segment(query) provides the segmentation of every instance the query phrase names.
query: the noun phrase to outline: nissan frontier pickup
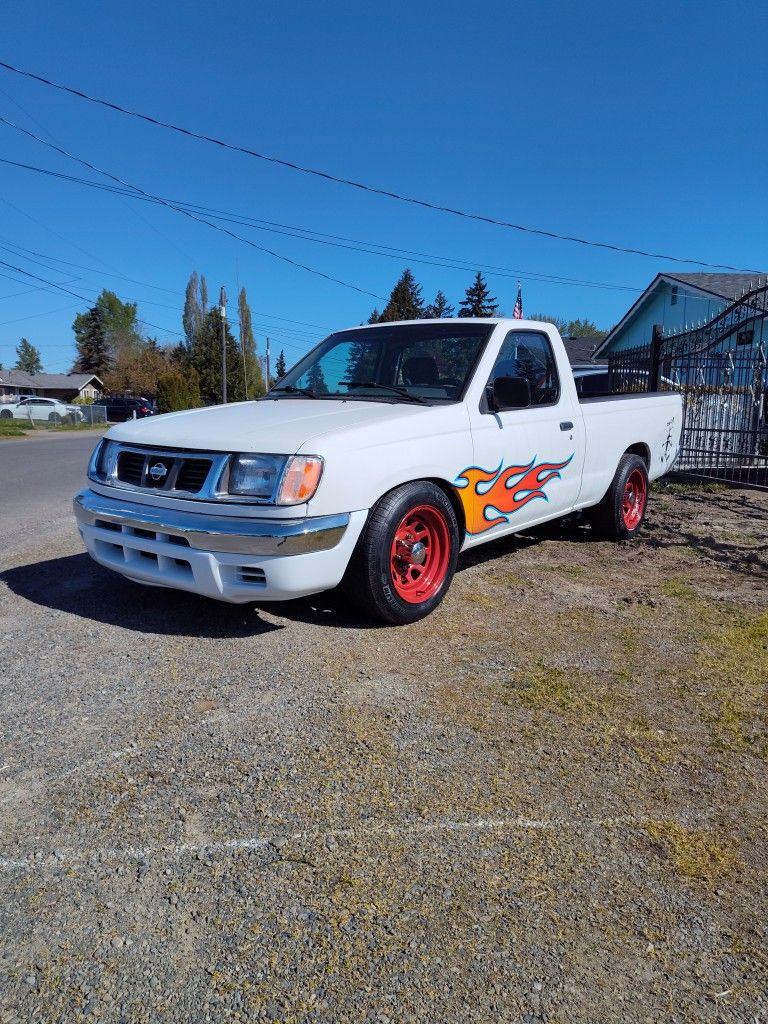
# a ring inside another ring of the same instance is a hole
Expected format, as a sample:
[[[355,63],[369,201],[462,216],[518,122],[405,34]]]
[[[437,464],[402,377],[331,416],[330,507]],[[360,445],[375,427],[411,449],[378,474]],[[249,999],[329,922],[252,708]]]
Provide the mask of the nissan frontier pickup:
[[[407,624],[428,614],[445,598],[461,551],[583,509],[599,536],[632,539],[642,527],[650,481],[669,471],[678,451],[682,413],[680,395],[676,392],[579,397],[561,338],[553,325],[525,320],[456,318],[379,324],[339,331],[322,341],[260,400],[178,412],[116,425],[99,441],[88,466],[88,486],[73,499],[78,528],[94,560],[136,582],[188,591],[229,602],[284,600],[343,586],[360,610],[386,623]]]

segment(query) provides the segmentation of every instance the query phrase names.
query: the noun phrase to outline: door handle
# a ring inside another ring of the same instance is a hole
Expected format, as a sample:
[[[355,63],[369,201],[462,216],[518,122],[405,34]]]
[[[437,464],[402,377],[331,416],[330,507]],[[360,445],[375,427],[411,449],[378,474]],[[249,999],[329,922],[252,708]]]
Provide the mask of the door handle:
[[[560,424],[560,430],[565,431],[572,430],[574,425],[572,421],[562,421]]]

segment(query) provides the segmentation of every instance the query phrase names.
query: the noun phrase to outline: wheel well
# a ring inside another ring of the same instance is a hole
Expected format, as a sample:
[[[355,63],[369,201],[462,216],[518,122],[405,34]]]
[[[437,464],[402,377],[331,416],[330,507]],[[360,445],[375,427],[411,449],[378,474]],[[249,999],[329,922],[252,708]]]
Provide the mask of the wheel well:
[[[456,515],[460,538],[463,538],[466,531],[466,522],[464,508],[456,490],[449,482],[442,478],[434,477],[419,477],[412,480],[404,480],[399,484],[394,486],[402,486],[409,483],[428,482],[440,488],[444,493],[450,502]],[[381,495],[379,499],[370,507],[373,508],[380,502],[385,495]]]
[[[649,447],[643,443],[637,443],[627,448],[624,454],[634,454],[642,458],[646,465],[646,468],[649,468],[651,459]]]
[[[466,524],[464,508],[455,487],[451,486],[446,480],[439,478],[426,478],[432,483],[443,491],[453,506],[456,516],[459,529],[459,534],[462,539],[466,531]]]

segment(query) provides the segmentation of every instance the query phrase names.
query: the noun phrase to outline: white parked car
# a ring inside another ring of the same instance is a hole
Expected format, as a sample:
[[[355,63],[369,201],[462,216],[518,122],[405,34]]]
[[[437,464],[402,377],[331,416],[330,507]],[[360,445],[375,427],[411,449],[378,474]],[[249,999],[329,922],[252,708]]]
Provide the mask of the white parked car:
[[[81,422],[84,417],[81,409],[77,406],[64,403],[58,400],[34,396],[19,399],[17,403],[0,408],[0,417],[33,420],[40,420],[58,423],[67,421],[72,422]]]
[[[135,581],[186,590],[227,601],[278,600],[312,594],[344,584],[359,609],[390,623],[412,622],[434,610],[448,590],[460,551],[583,509],[601,535],[619,539],[636,536],[644,516],[649,481],[669,471],[678,451],[682,411],[680,394],[639,394],[579,399],[561,337],[552,325],[516,319],[454,319],[381,324],[339,331],[320,343],[261,400],[155,417],[113,426],[93,453],[88,472],[90,486],[74,498],[74,512],[91,557]]]

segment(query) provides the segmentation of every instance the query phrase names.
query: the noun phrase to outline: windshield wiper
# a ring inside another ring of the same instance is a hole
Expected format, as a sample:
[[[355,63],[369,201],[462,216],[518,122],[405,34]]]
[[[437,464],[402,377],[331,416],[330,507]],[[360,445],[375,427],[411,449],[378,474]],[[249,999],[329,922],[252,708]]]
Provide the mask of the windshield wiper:
[[[281,387],[271,389],[267,396],[278,393],[300,394],[313,399],[318,399],[319,395],[311,389],[288,385]]]
[[[395,393],[408,400],[416,403],[430,405],[423,397],[417,395],[411,394],[406,388],[398,386],[374,382],[350,381],[340,381],[339,384],[351,387],[355,387],[375,389],[383,389]]]

